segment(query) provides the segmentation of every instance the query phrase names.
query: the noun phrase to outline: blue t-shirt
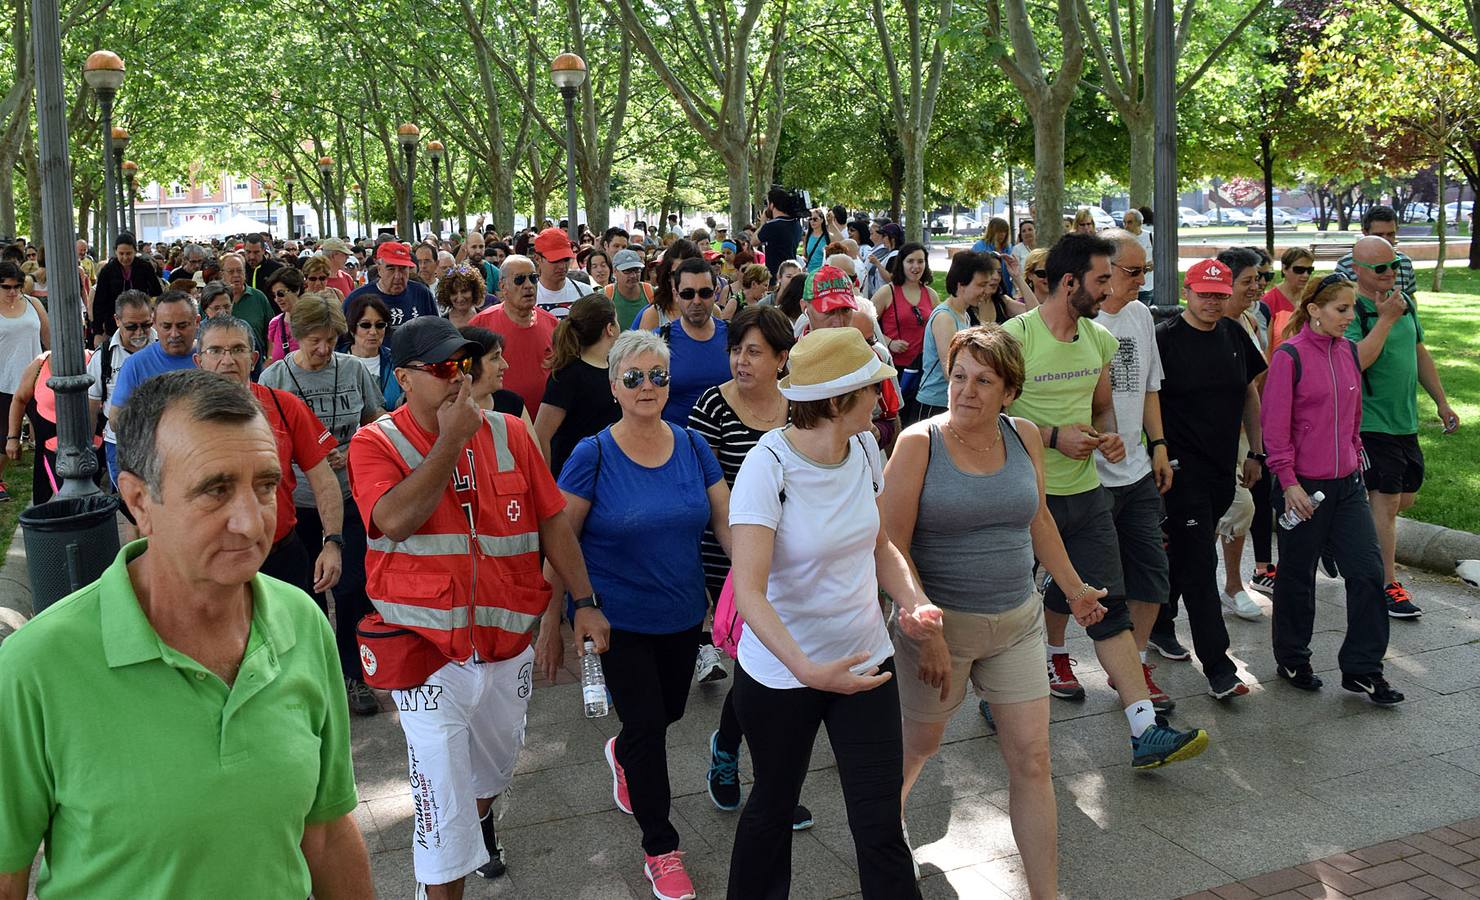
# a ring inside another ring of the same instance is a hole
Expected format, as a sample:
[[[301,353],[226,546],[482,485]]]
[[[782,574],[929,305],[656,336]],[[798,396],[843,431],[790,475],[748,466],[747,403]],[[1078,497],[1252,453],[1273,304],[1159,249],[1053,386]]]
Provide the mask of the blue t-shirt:
[[[193,355],[173,356],[164,353],[161,343],[155,342],[143,349],[130,355],[123,363],[109,399],[110,405],[120,409],[125,405],[134,389],[148,379],[167,372],[195,367]]]
[[[670,370],[669,398],[662,413],[663,419],[681,427],[687,427],[691,410],[703,392],[709,388],[730,380],[731,375],[727,345],[727,322],[715,318],[715,332],[709,340],[701,342],[690,338],[678,319],[669,326]]]
[[[608,428],[579,442],[564,465],[557,486],[592,503],[579,540],[592,585],[601,599],[602,610],[613,628],[648,634],[672,634],[701,624],[708,609],[699,543],[712,514],[706,490],[722,478],[721,470],[707,442],[689,430],[670,425],[675,440],[672,455],[663,465],[652,469],[635,463],[620,449]]]
[[[344,307],[347,311],[351,301],[362,295],[368,294],[380,297],[391,313],[391,320],[389,326],[391,331],[413,318],[420,316],[435,316],[439,314],[435,299],[430,291],[424,284],[408,279],[406,290],[394,295],[383,293],[374,282],[365,285],[351,292],[345,300]]]

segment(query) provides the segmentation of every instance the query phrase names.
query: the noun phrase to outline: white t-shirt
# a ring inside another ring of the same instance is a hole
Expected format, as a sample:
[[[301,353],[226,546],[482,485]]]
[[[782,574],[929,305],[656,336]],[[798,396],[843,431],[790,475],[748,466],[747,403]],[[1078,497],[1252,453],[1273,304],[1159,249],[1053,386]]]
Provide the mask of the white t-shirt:
[[[109,362],[110,371],[106,379],[107,397],[112,397],[112,390],[124,362],[132,353],[125,348],[122,342],[123,331],[119,328],[110,339]],[[104,401],[104,380],[102,376],[103,351],[100,349],[93,352],[86,365],[86,373],[93,377],[93,382],[89,387],[87,393],[90,400]],[[116,443],[116,435],[111,424],[111,418],[107,412],[112,403],[103,403],[103,413],[105,417],[103,436],[106,443]],[[154,330],[150,329],[151,343],[154,339]]]
[[[891,657],[893,649],[879,604],[873,553],[880,527],[876,498],[884,483],[879,447],[869,432],[850,439],[847,457],[835,466],[824,466],[799,454],[779,429],[766,433],[748,454],[736,478],[730,501],[730,525],[761,525],[777,532],[766,595],[786,628],[812,662],[827,663],[866,651],[869,659],[852,670],[859,674]],[[773,689],[802,688],[803,684],[746,628],[738,645],[738,662],[758,683]]]
[[[560,290],[552,291],[546,288],[542,283],[537,281],[537,305],[545,309],[558,319],[568,316],[570,307],[577,300],[593,292],[592,286],[567,277],[564,286]]]
[[[1031,251],[1021,240],[1012,246],[1010,250],[1011,255],[1017,260],[1021,271],[1025,268],[1027,258]]]
[[[378,379],[380,375],[381,361],[379,354],[371,357],[362,357],[351,354],[352,358],[361,363],[368,370],[372,377]]]
[[[1149,308],[1138,300],[1132,300],[1116,314],[1103,309],[1094,321],[1102,325],[1118,339],[1119,347],[1108,365],[1118,430],[1126,449],[1126,457],[1120,463],[1110,463],[1098,452],[1093,457],[1101,482],[1106,487],[1128,486],[1144,478],[1151,470],[1149,455],[1143,445],[1142,432],[1146,392],[1159,391],[1163,373],[1155,332],[1155,323]]]

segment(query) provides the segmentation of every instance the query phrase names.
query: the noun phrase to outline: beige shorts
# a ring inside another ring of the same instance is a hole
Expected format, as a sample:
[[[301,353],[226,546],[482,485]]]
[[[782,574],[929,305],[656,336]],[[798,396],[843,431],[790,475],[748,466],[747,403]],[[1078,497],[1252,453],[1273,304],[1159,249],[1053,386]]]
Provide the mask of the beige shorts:
[[[917,645],[896,627],[894,636],[896,669],[902,714],[911,720],[921,722],[946,722],[964,702],[968,678],[980,697],[991,703],[1017,703],[1048,697],[1043,604],[1036,592],[1016,608],[995,614],[942,610],[945,638],[951,653],[952,667],[948,696],[942,701],[939,690],[919,680],[919,657]]]

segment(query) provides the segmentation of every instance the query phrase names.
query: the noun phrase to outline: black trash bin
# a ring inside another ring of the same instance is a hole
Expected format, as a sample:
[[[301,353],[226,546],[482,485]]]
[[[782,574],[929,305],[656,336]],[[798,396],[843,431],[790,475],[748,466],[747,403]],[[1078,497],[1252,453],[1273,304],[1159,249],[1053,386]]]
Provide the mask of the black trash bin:
[[[88,496],[53,499],[25,510],[19,518],[23,533],[32,593],[33,614],[38,614],[52,604],[76,590],[96,580],[115,559],[120,548],[115,514],[118,507],[118,500],[111,495],[97,494]]]

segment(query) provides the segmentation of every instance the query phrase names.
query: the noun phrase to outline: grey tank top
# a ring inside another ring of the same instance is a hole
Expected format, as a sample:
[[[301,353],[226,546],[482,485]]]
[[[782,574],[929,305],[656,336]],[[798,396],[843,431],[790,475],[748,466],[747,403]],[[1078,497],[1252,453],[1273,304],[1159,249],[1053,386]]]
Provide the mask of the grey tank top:
[[[1009,417],[1000,415],[998,425],[1005,450],[1005,463],[991,474],[972,474],[961,471],[950,458],[938,425],[930,426],[930,455],[921,492],[917,518],[910,551],[928,600],[944,608],[971,613],[1001,613],[1018,607],[1033,595],[1032,570],[1034,559],[1030,528],[1039,504],[1036,470]]]

